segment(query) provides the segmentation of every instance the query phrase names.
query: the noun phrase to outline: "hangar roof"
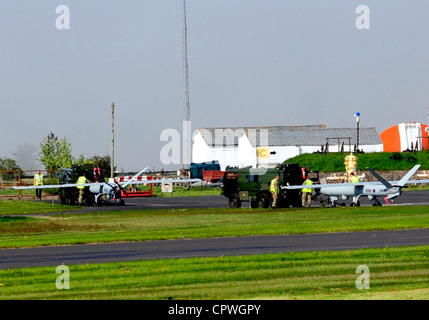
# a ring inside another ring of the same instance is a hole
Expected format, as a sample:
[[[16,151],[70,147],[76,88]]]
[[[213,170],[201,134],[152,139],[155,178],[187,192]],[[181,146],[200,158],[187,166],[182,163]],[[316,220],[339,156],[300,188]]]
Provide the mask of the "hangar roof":
[[[246,134],[250,143],[253,147],[264,146],[320,146],[325,145],[328,140],[330,145],[346,144],[347,146],[350,138],[350,144],[354,146],[357,142],[357,128],[326,128],[325,125],[312,125],[310,126],[282,126],[260,127],[237,127],[233,128],[229,127],[213,128],[199,128],[199,131],[206,143],[210,146],[237,146],[239,138]],[[383,143],[375,128],[359,128],[359,145],[382,145]]]

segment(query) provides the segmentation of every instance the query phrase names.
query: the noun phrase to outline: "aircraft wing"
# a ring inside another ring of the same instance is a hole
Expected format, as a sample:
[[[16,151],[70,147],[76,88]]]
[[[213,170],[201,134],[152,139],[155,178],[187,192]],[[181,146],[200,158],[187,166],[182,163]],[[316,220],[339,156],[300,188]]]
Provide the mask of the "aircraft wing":
[[[118,184],[122,186],[130,184],[134,185],[137,184],[149,184],[176,183],[187,183],[202,182],[202,180],[200,179],[195,178],[193,179],[168,179],[148,180],[144,180],[128,181],[120,183]]]
[[[16,186],[11,188],[16,190],[35,189],[45,189],[62,188],[77,187],[78,185],[81,186],[87,186],[102,185],[106,183],[91,183],[79,184],[73,183],[75,184],[59,184],[53,185],[27,186]]]
[[[281,189],[302,189],[304,188],[315,189],[323,187],[335,187],[354,186],[362,186],[367,184],[369,183],[365,183],[361,182],[359,183],[341,183],[323,184],[303,185],[290,185],[282,186]],[[378,183],[373,183],[376,184],[380,184]]]
[[[421,180],[409,180],[404,184],[429,184],[429,179],[423,179]],[[394,185],[400,182],[398,181],[392,181],[390,182]]]
[[[57,184],[53,185],[27,186],[17,186],[11,188],[17,190],[34,189],[42,189],[65,188],[70,188],[80,186],[100,186],[105,184],[110,185],[109,183],[105,182],[98,183],[91,183],[79,184],[75,183],[71,184]],[[201,179],[163,179],[161,180],[141,180],[129,182],[130,181],[119,183],[121,187],[128,184],[150,184],[173,183],[186,183],[201,182]]]
[[[372,181],[374,182],[370,182],[348,183],[343,183],[321,184],[315,184],[307,186],[301,185],[282,186],[281,188],[284,189],[301,189],[305,188],[314,189],[324,187],[330,187],[351,186],[355,186],[376,185],[381,185],[382,183]],[[423,179],[421,180],[409,180],[405,183],[407,184],[429,184],[429,179]],[[391,185],[395,186],[399,181],[388,181]]]

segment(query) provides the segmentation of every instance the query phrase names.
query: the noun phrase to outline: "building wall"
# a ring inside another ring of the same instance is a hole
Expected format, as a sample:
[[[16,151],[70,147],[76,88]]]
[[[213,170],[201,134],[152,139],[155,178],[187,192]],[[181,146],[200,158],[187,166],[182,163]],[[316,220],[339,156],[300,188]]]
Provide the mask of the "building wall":
[[[251,146],[245,135],[238,138],[238,147],[228,146],[208,146],[200,132],[194,134],[192,152],[192,162],[196,163],[209,162],[217,160],[221,166],[221,170],[225,170],[226,166],[235,166],[239,167],[252,165],[250,166],[256,167],[256,158],[255,151]]]
[[[212,156],[213,149],[207,145],[202,136],[199,132],[193,137],[192,150],[192,162],[197,163],[207,162],[210,161],[215,160],[217,159],[212,159],[213,155]],[[206,160],[209,159],[211,160]]]
[[[226,166],[236,167],[241,167],[252,166],[253,168],[260,167],[275,167],[277,164],[282,163],[286,160],[304,153],[311,153],[320,151],[321,146],[285,146],[253,147],[245,134],[238,138],[238,147],[209,146],[207,145],[200,132],[194,135],[192,154],[192,162],[196,163],[209,162],[217,160],[221,166],[221,170],[225,170]],[[360,149],[362,149],[366,152],[383,152],[383,144],[377,145],[360,145]],[[330,145],[329,152],[338,152],[338,145]],[[345,146],[344,152],[349,152],[348,146]]]
[[[402,123],[391,127],[387,129],[380,134],[380,138],[382,139],[384,147],[383,152],[401,152],[405,150],[415,148],[417,142],[418,146],[418,150],[429,150],[429,143],[428,132],[425,130],[429,127],[423,124],[412,122],[408,122],[406,123]]]

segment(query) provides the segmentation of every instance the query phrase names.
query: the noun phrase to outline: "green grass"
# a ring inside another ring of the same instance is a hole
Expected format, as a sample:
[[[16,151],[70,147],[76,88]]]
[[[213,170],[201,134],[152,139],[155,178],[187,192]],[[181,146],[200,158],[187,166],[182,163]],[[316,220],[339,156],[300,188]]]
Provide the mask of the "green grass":
[[[379,171],[402,170],[409,170],[416,164],[421,164],[421,170],[429,170],[429,151],[420,151],[415,154],[411,153],[388,153],[386,152],[355,154],[358,158],[358,170],[361,171],[368,167]],[[307,165],[310,171],[311,170],[322,172],[344,172],[345,168],[344,161],[346,156],[351,153],[327,153],[326,156],[322,154],[303,154],[287,160],[286,163],[298,163],[301,165]]]
[[[42,213],[46,213],[62,211],[71,211],[77,209],[77,207],[68,206],[52,203],[32,201],[27,201],[5,200],[0,200],[0,216],[7,215],[37,214]]]
[[[193,197],[211,195],[220,195],[221,193],[221,189],[219,188],[200,186],[195,186],[188,189],[181,187],[173,187],[173,192],[169,193],[163,193],[160,186],[153,186],[153,191],[154,197]]]
[[[0,217],[0,248],[21,247],[108,242],[221,237],[261,235],[318,233],[329,232],[383,230],[425,228],[429,227],[429,207],[421,206],[393,206],[370,207],[322,208],[291,208],[278,210],[262,209],[196,209],[113,211],[79,214],[63,214],[51,216],[34,216]]]
[[[229,257],[152,260],[122,263],[69,265],[70,289],[59,290],[56,286],[56,281],[60,274],[56,273],[56,267],[17,269],[0,271],[0,299],[171,299],[208,299],[212,300],[227,299],[319,299],[429,299],[429,246],[368,249],[332,252],[301,252]],[[369,289],[359,290],[356,286],[356,280],[361,274],[356,272],[356,268],[362,264],[369,268]]]

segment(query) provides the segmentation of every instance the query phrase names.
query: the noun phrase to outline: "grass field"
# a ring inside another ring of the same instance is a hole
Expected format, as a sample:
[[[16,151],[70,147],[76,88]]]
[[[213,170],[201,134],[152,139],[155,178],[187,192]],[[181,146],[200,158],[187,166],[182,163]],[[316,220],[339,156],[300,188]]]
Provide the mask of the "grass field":
[[[30,201],[1,200],[0,201],[0,216],[11,215],[16,215],[35,214],[56,212],[63,211],[73,211],[79,208],[76,207],[61,205],[55,203],[51,203]]]
[[[301,252],[247,256],[208,258],[172,259],[119,263],[76,265],[68,266],[70,270],[70,290],[59,290],[56,286],[58,275],[55,267],[0,270],[0,299],[212,299],[360,299],[429,299],[429,246],[413,247],[371,249],[331,252]],[[52,209],[45,203],[18,201],[12,202],[0,202],[1,213],[0,224],[0,248],[104,242],[256,235],[400,229],[429,227],[429,208],[422,206],[411,207],[293,208],[281,210],[220,209],[120,211],[101,212],[84,214],[38,215],[22,215],[23,212],[40,213]],[[370,289],[360,290],[356,287],[356,281],[360,274],[356,273],[356,268],[361,265],[367,266],[370,274]],[[22,213],[16,216],[5,216],[13,213]]]

